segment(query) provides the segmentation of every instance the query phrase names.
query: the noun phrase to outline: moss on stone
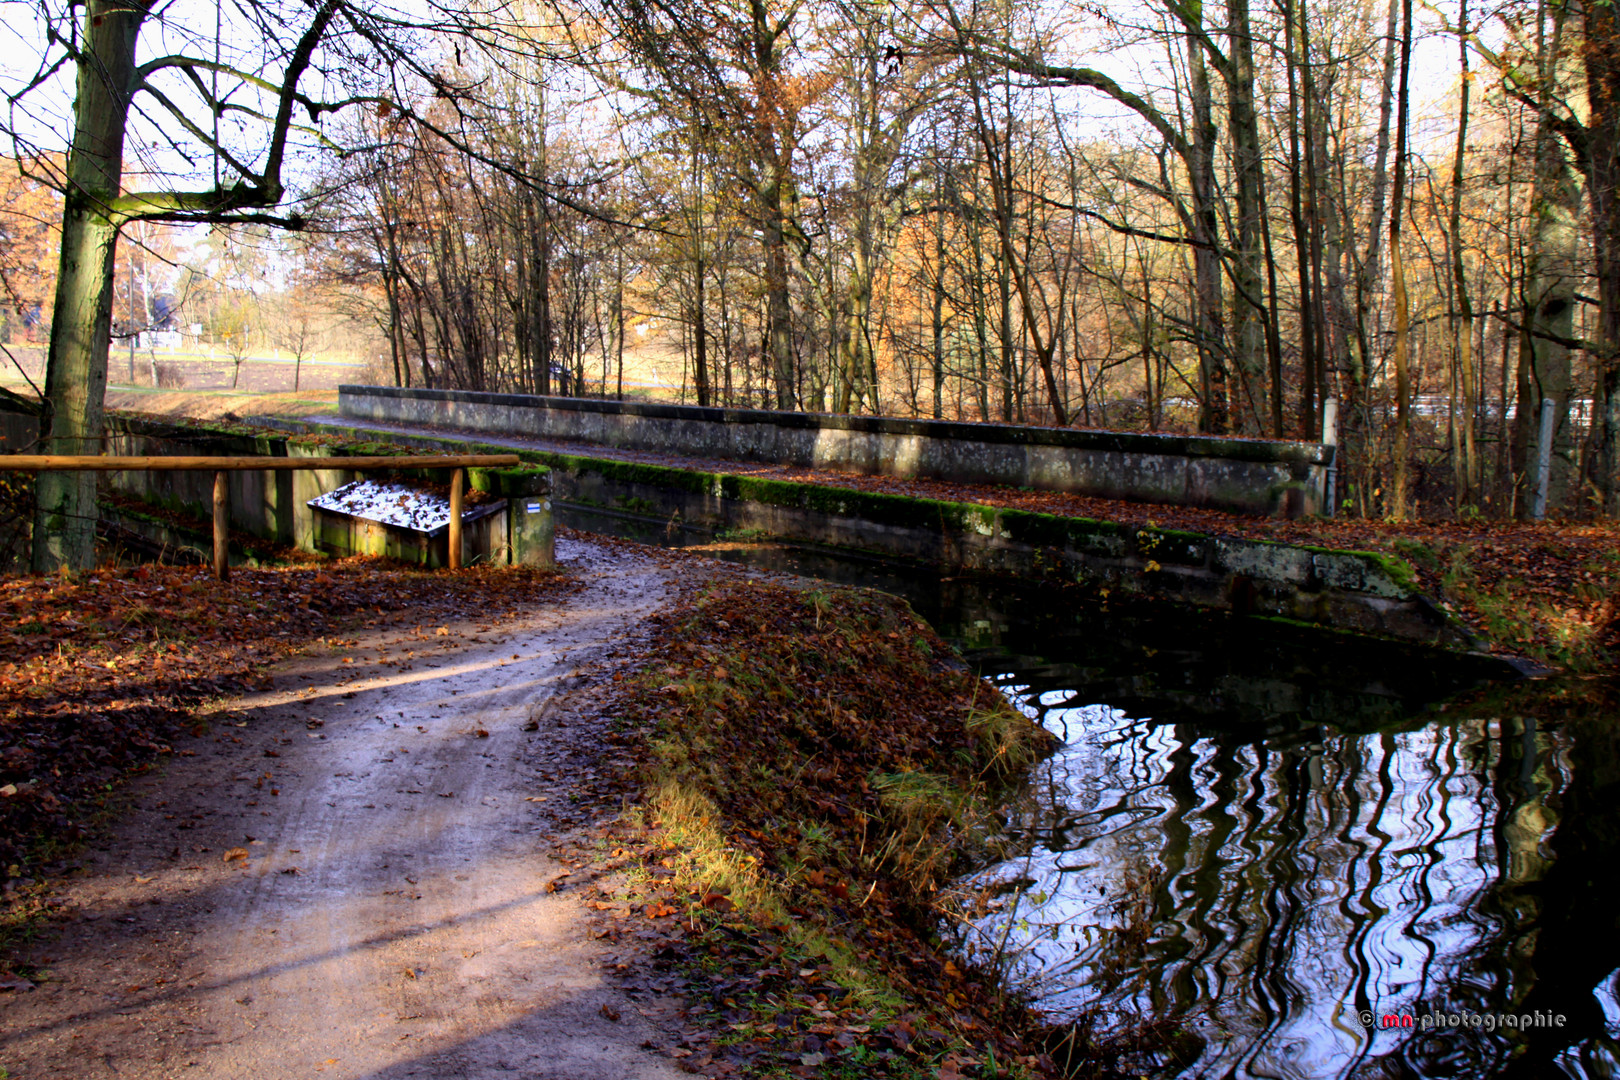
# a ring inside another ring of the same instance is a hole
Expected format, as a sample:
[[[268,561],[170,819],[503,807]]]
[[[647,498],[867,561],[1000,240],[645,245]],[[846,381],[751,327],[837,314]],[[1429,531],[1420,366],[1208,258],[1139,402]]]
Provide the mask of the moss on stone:
[[[1375,564],[1399,590],[1411,594],[1419,593],[1422,589],[1416,573],[1410,564],[1399,557],[1382,553],[1352,551],[1350,552],[1335,552],[1335,554],[1357,556]]]
[[[467,470],[469,485],[474,489],[497,497],[520,498],[533,495],[550,494],[552,470],[544,465],[521,465],[514,467],[472,467]]]

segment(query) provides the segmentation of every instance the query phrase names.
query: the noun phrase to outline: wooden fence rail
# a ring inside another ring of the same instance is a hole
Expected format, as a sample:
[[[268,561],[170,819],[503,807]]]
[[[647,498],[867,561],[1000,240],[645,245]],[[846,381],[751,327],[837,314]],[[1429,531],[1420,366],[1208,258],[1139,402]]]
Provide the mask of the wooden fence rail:
[[[515,454],[477,455],[433,455],[378,457],[307,457],[107,456],[85,455],[0,455],[0,471],[214,471],[213,504],[213,560],[216,577],[221,581],[229,579],[228,552],[228,491],[225,473],[232,471],[294,471],[334,469],[357,471],[436,468],[452,468],[448,552],[449,569],[458,569],[461,563],[463,468],[517,466],[521,459]]]
[[[0,470],[27,471],[229,471],[341,469],[360,471],[388,469],[449,468],[519,465],[517,454],[400,456],[388,457],[230,457],[182,456],[0,455]]]

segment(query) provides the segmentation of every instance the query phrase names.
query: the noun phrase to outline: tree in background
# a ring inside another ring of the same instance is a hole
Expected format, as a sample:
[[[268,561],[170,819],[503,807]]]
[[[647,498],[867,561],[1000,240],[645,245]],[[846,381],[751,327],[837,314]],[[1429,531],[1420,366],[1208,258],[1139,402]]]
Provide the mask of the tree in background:
[[[446,98],[457,93],[454,83],[418,57],[414,30],[459,29],[369,4],[322,0],[306,4],[265,0],[234,6],[157,6],[146,0],[88,2],[30,8],[42,53],[35,75],[7,89],[15,108],[9,133],[28,158],[31,173],[63,193],[61,248],[44,393],[43,445],[49,453],[91,453],[99,450],[112,314],[114,256],[120,230],[135,221],[231,224],[249,222],[298,228],[302,215],[278,212],[287,196],[291,156],[326,145],[322,118],[351,104],[385,108],[391,100],[379,80],[399,71],[414,72]],[[45,473],[38,480],[33,560],[36,571],[88,567],[93,559],[95,474]],[[75,87],[65,164],[39,144],[61,90],[58,72],[73,72]],[[140,155],[132,189],[124,155],[133,146]]]
[[[16,160],[0,161],[0,341],[32,340],[49,325],[48,318],[55,287],[55,253],[60,226],[60,201],[52,189],[26,176]]]
[[[321,194],[302,292],[321,284],[349,316],[371,322],[398,384],[622,394],[625,357],[670,356],[685,401],[1290,437],[1319,438],[1326,401],[1341,401],[1340,473],[1346,506],[1363,514],[1524,512],[1535,488],[1541,400],[1554,400],[1552,502],[1566,511],[1615,503],[1620,270],[1613,198],[1620,69],[1608,10],[1529,0],[1490,11],[1374,0],[1343,6],[1292,0],[1042,6],[931,1],[698,4],[692,0],[585,0],[482,13],[479,41],[419,38],[414,58],[389,45],[403,29],[338,7],[305,69],[308,86],[283,99],[286,66],[318,8],[286,13],[264,83],[215,96],[214,79],[242,82],[229,64],[169,70],[192,104],[214,102],[261,141],[227,161],[237,131],[171,129],[222,175],[212,199],[259,191],[282,100],[292,101],[286,145],[350,147],[302,174]],[[1448,89],[1403,70],[1429,34],[1442,35],[1462,81]],[[344,89],[328,58],[356,49],[387,82]],[[266,207],[196,205],[173,219],[274,216]],[[329,105],[363,103],[334,121]]]

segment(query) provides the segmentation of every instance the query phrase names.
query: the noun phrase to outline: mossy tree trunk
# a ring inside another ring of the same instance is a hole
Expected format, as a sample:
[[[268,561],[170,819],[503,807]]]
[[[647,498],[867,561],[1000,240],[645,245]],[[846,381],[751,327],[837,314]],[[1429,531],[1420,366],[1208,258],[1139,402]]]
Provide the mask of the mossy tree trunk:
[[[100,452],[114,289],[114,259],[120,222],[118,213],[124,137],[129,103],[136,85],[135,44],[147,5],[127,0],[88,0],[84,14],[83,57],[79,63],[74,135],[69,156],[57,285],[44,390],[47,408],[42,425],[41,451],[48,454],[94,454]],[[34,570],[47,573],[60,567],[83,569],[93,565],[96,512],[96,473],[42,473],[37,481],[32,560]]]
[[[74,126],[66,167],[61,249],[45,384],[41,442],[44,453],[89,454],[100,452],[110,338],[114,258],[119,229],[134,220],[225,223],[247,221],[301,227],[300,218],[277,219],[251,210],[276,206],[285,194],[280,176],[296,106],[316,117],[323,106],[298,94],[297,86],[344,0],[319,0],[300,36],[285,45],[285,65],[279,87],[258,75],[230,74],[263,89],[274,86],[276,95],[260,170],[237,169],[238,177],[206,191],[125,192],[122,187],[124,140],[133,99],[153,73],[167,70],[230,71],[211,60],[164,54],[137,66],[137,40],[152,7],[152,0],[85,0],[82,27],[70,34],[58,26],[52,46],[74,40],[61,64],[73,63],[77,74]],[[38,573],[92,566],[96,518],[95,473],[42,473],[36,486],[32,565]],[[209,139],[200,125],[179,122],[236,168],[238,160]]]

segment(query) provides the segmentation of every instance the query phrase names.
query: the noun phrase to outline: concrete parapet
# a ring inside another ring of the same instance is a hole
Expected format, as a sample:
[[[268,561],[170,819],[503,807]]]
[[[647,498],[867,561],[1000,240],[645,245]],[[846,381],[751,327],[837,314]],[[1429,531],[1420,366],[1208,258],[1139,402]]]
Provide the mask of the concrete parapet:
[[[1322,512],[1334,447],[1313,443],[721,408],[460,391],[345,385],[339,387],[340,414],[352,420],[426,425],[587,443],[678,455],[785,464],[836,471],[1002,485],[1290,517]]]
[[[514,468],[492,469],[477,468],[469,470],[471,483],[476,488],[504,498],[507,504],[506,533],[508,560],[513,563],[548,568],[555,567],[554,520],[552,501],[552,472],[549,468],[529,466]]]

